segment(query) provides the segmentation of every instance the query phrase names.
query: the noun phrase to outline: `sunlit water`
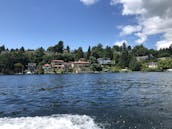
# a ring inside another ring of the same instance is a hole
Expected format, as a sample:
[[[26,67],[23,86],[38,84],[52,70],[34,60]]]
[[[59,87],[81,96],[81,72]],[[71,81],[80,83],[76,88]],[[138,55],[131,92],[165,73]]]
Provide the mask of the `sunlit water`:
[[[172,73],[117,73],[95,74],[76,74],[54,75],[36,75],[0,76],[0,129],[136,129],[172,129]]]

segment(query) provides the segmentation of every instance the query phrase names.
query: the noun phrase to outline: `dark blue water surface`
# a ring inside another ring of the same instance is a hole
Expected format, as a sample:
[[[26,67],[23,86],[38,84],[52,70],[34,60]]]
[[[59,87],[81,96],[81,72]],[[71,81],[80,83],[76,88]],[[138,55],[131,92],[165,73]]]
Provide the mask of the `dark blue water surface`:
[[[132,129],[136,128],[141,129],[172,129],[172,73],[141,73],[116,73],[94,74],[75,74],[53,75],[22,75],[0,76],[0,118],[8,117],[12,118],[25,117],[46,116],[50,116],[54,114],[61,114],[84,115],[90,116],[101,128],[108,129]]]

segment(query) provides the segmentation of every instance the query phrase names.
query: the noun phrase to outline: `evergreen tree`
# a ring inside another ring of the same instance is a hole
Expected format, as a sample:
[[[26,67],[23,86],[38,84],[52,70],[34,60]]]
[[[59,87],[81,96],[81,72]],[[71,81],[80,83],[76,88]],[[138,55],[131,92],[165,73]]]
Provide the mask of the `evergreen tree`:
[[[37,49],[35,53],[35,57],[34,62],[39,63],[43,61],[43,56],[45,55],[44,51],[46,51],[41,47]]]
[[[91,55],[91,48],[90,45],[86,54],[86,59],[89,60]]]
[[[25,52],[25,50],[23,46],[18,50],[21,52]]]
[[[5,46],[3,45],[1,46],[0,47],[0,52],[5,51]]]
[[[113,53],[111,47],[107,46],[104,51],[104,57],[106,58],[113,59]]]
[[[69,54],[70,52],[70,47],[68,46],[67,45],[66,49]]]
[[[129,69],[131,69],[133,71],[140,71],[141,70],[141,66],[139,62],[138,63],[135,57],[132,57],[132,58],[129,63]]]
[[[123,50],[119,58],[119,62],[118,63],[119,67],[123,68],[128,67],[129,62],[129,58],[128,51],[125,50],[124,52]]]
[[[85,57],[84,56],[84,53],[82,47],[79,47],[78,49],[74,51],[75,59],[77,61],[81,58]]]
[[[92,50],[92,51],[91,55],[97,59],[98,58],[103,58],[104,56],[104,54],[103,45],[99,43],[98,45],[93,47]]]
[[[63,41],[58,41],[60,42],[56,45],[55,46],[55,52],[59,53],[63,53],[64,48],[64,44]]]
[[[113,47],[113,51],[117,52],[121,51],[120,50],[119,46],[115,45]]]
[[[142,45],[137,45],[139,46],[135,46],[132,51],[135,56],[144,56],[148,55],[148,49],[146,48]]]

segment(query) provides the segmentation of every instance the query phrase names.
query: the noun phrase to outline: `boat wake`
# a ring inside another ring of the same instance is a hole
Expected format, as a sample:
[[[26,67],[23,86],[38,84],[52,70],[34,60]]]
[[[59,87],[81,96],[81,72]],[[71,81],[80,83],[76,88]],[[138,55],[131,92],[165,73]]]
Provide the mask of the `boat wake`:
[[[95,120],[90,117],[85,115],[52,115],[54,116],[38,117],[30,117],[12,118],[0,118],[0,129],[102,129],[93,121]]]

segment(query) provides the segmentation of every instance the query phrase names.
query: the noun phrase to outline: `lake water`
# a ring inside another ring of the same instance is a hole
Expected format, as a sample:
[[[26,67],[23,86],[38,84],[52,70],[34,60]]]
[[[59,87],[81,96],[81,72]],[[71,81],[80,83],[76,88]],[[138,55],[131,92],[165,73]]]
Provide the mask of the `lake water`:
[[[22,75],[0,76],[0,129],[172,129],[172,73],[141,73],[116,73],[94,74],[75,74],[53,75]]]

